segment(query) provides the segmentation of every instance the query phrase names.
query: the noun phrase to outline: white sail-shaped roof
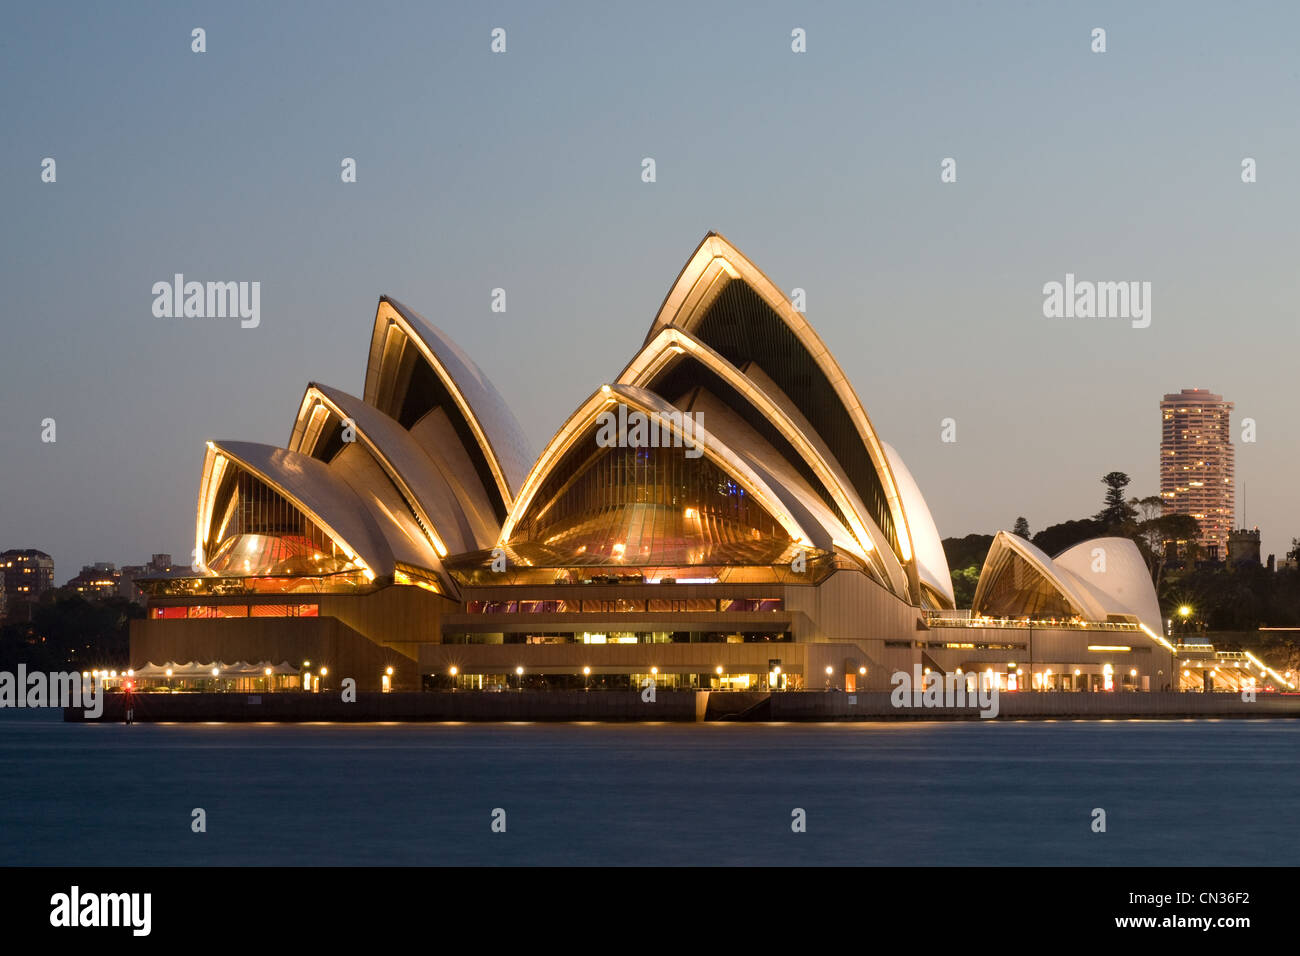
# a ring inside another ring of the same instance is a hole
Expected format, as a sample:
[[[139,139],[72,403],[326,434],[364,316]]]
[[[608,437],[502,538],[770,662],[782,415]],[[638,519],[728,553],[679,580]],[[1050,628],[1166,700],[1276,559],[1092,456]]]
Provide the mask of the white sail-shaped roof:
[[[913,551],[920,581],[943,598],[943,607],[955,608],[955,598],[950,571],[937,527],[918,485],[896,450],[890,444],[881,442],[898,488],[912,538]]]
[[[1078,579],[1099,593],[1111,614],[1132,614],[1155,633],[1163,633],[1163,628],[1158,599],[1148,568],[1135,542],[1130,539],[1117,537],[1101,537],[1082,542],[1062,552],[1053,559],[1055,565],[1070,572]]]
[[[416,421],[402,421],[404,414],[422,410],[420,404],[410,402],[413,379],[417,356],[436,378],[438,390],[444,391],[452,407],[438,406],[463,428],[477,460],[485,467],[484,485],[495,495],[499,517],[509,510],[532,461],[529,444],[508,405],[478,366],[444,333],[425,318],[389,296],[382,297],[377,308],[366,375],[364,400],[400,421],[409,430]]]

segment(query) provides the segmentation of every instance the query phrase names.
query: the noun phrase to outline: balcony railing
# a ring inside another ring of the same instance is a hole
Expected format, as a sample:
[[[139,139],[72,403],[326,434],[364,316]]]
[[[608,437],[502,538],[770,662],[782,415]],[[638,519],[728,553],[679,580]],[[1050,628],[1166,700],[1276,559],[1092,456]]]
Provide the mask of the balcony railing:
[[[973,615],[970,611],[925,611],[925,622],[930,627],[969,628],[1005,628],[1028,629],[1032,628],[1097,631],[1117,631],[1134,632],[1140,630],[1140,626],[1133,622],[1109,621],[1105,622],[1050,618],[1045,619],[1003,618]]]

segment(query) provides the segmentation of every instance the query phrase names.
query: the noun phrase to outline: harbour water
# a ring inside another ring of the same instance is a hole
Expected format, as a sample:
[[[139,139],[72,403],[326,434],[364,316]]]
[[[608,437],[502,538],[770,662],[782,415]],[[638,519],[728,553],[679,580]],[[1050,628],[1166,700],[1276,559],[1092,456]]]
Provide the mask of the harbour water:
[[[66,724],[57,712],[9,712],[0,715],[0,865],[498,865],[503,864],[1268,865],[1293,864],[1300,827],[1294,809],[1300,786],[1300,722],[1289,720],[1079,721],[787,724]],[[206,833],[192,832],[193,809],[206,813]],[[806,832],[792,831],[796,808],[806,814]],[[494,810],[504,810],[505,833],[493,832]],[[1094,832],[1095,809],[1105,810],[1106,832]]]

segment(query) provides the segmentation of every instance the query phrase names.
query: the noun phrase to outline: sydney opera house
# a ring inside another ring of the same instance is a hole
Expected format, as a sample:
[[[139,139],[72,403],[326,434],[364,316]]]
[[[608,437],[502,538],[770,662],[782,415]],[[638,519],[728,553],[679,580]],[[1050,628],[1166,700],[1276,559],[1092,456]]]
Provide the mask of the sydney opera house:
[[[1052,558],[1010,533],[995,537],[970,609],[958,609],[940,538],[920,490],[895,448],[879,437],[855,391],[813,328],[770,280],[724,238],[710,233],[686,262],[627,367],[580,404],[538,453],[484,373],[438,328],[396,300],[379,299],[360,397],[324,384],[308,384],[284,448],[236,441],[209,441],[198,491],[194,567],[183,575],[151,580],[148,618],[133,624],[130,655],[137,670],[173,662],[217,662],[214,668],[290,662],[314,688],[352,677],[360,689],[637,686],[651,676],[660,687],[885,690],[897,670],[976,674],[1006,689],[1156,689],[1198,682],[1167,640],[1147,569],[1131,540],[1088,540]]]

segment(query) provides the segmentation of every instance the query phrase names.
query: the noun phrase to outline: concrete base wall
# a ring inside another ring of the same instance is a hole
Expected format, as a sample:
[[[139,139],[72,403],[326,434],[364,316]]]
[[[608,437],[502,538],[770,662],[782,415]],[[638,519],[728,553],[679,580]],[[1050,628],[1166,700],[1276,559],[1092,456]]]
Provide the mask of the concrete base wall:
[[[415,662],[394,648],[377,645],[333,617],[306,617],[302,618],[245,618],[133,620],[130,627],[130,666],[138,670],[148,663],[264,662],[300,665],[309,659],[317,672],[322,665],[329,668],[325,686],[338,687],[343,678],[353,677],[359,691],[379,691],[386,668],[393,667],[393,687],[399,690],[418,690],[421,681]]]
[[[136,694],[133,698],[135,721],[271,721],[294,722],[319,721],[358,722],[389,721],[672,721],[739,720],[743,721],[948,720],[981,719],[976,708],[895,708],[885,693],[800,692],[764,693],[659,690],[651,703],[638,692],[532,691],[359,694],[355,703],[344,703],[339,693],[221,694]],[[1300,695],[1261,694],[1253,704],[1231,694],[1132,693],[1016,693],[999,695],[999,719],[1252,718],[1300,717]],[[111,693],[106,699],[102,721],[119,722],[125,718],[126,697]],[[66,710],[64,720],[83,721],[82,710]]]
[[[191,721],[270,722],[497,721],[694,721],[705,719],[709,692],[659,690],[653,702],[644,701],[640,692],[527,691],[519,692],[360,693],[353,703],[344,702],[338,692],[249,695],[243,694],[133,694],[135,722]],[[107,696],[101,721],[122,722],[125,716],[126,698],[118,693]],[[82,709],[65,710],[66,721],[84,721]]]
[[[1244,702],[1239,694],[1088,692],[1020,692],[999,694],[997,719],[1109,719],[1227,717],[1239,718],[1300,716],[1300,695],[1259,694],[1254,702]],[[771,721],[874,720],[930,720],[983,719],[975,707],[958,708],[894,707],[888,693],[842,694],[780,693],[771,695]]]

